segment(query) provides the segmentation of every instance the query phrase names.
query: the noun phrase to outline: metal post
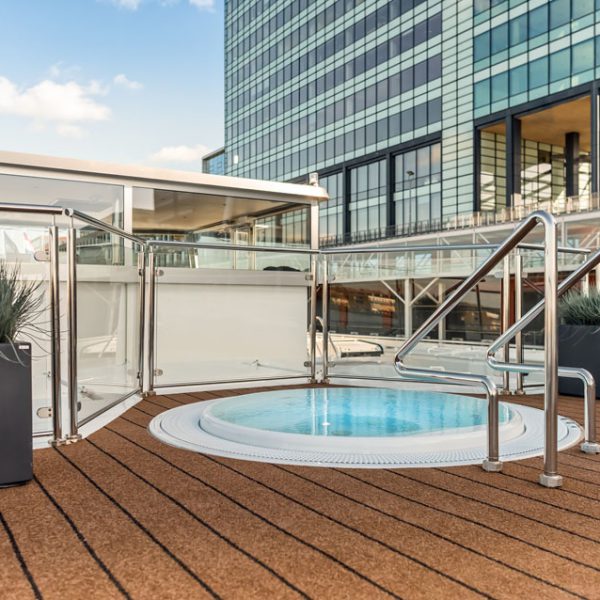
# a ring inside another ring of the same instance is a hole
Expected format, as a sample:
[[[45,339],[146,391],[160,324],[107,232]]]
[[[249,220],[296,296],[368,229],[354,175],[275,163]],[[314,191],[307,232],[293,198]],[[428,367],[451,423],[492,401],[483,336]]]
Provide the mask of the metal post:
[[[311,255],[311,295],[310,318],[309,330],[310,332],[310,366],[311,372],[310,376],[313,383],[317,382],[316,354],[317,304],[318,266],[319,238],[319,204],[315,201],[310,208],[310,247],[313,252]]]
[[[154,390],[155,380],[155,324],[156,316],[155,312],[156,306],[156,286],[157,282],[155,260],[155,252],[151,249],[149,253],[148,267],[149,271],[149,276],[147,302],[148,307],[147,312],[147,377],[147,386],[144,392],[144,396],[150,396],[155,394]]]
[[[523,303],[523,258],[518,249],[517,250],[515,256],[515,322],[519,322],[522,317]],[[516,356],[514,361],[518,364],[522,364],[524,360],[523,335],[521,329],[515,336],[515,350]],[[524,394],[524,374],[517,371],[516,378],[516,394]]]
[[[540,476],[539,482],[546,487],[558,487],[562,485],[564,479],[558,473],[558,453],[557,446],[558,424],[557,402],[558,394],[558,334],[557,311],[558,299],[557,228],[554,220],[546,218],[545,223],[545,279],[544,284],[545,306],[545,346],[544,350],[545,358],[545,432],[544,471]]]
[[[316,383],[317,379],[316,358],[316,336],[317,314],[317,284],[318,268],[317,255],[313,254],[311,257],[311,271],[310,320],[309,328],[310,336],[310,377],[312,382]]]
[[[405,339],[407,339],[412,335],[413,331],[412,308],[413,301],[412,300],[412,280],[408,278],[404,280],[404,331]]]
[[[57,225],[51,225],[49,229],[50,276],[49,288],[50,294],[51,326],[52,404],[53,432],[52,444],[57,445],[65,443],[63,435],[61,396],[61,355],[60,332],[60,296],[59,287],[60,283],[59,262],[59,233]]]
[[[439,342],[443,342],[446,336],[446,322],[445,318],[441,318],[439,323],[438,332],[438,338]],[[438,306],[442,305],[444,301],[445,287],[444,283],[440,281],[438,284]]]
[[[77,233],[72,217],[68,232],[67,251],[68,272],[67,277],[67,290],[68,310],[67,314],[69,333],[68,371],[69,401],[69,413],[70,427],[69,440],[74,441],[82,438],[78,433],[78,405],[79,401],[78,392],[78,378],[77,369],[78,363],[77,350],[78,346],[77,323],[77,251],[76,247]]]
[[[144,393],[144,374],[145,370],[144,365],[144,338],[146,327],[145,328],[146,290],[145,259],[145,253],[142,249],[138,254],[138,259],[139,295],[138,314],[139,324],[138,371],[137,378],[140,392]]]
[[[502,331],[503,333],[509,328],[510,312],[510,254],[504,258],[503,266],[502,299]],[[503,374],[503,393],[507,394],[510,393],[510,373],[506,370]],[[506,364],[510,363],[510,343],[507,343],[503,349],[503,359]]]
[[[323,254],[322,267],[322,277],[323,281],[322,286],[322,326],[323,330],[322,337],[322,378],[324,382],[328,382],[329,352],[329,279],[328,256]]]
[[[582,280],[582,294],[586,296],[589,296],[590,292],[590,275],[591,274],[587,273]]]

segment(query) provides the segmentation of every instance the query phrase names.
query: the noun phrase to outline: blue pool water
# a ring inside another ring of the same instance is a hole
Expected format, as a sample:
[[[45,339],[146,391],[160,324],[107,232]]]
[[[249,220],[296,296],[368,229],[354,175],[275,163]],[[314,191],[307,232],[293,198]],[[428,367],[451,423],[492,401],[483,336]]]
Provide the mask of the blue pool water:
[[[314,388],[258,393],[217,402],[209,410],[212,416],[227,423],[260,430],[287,433],[323,436],[383,437],[423,434],[451,429],[467,430],[481,427],[487,423],[487,401],[463,396],[425,391],[400,390],[373,388]],[[500,424],[511,420],[512,411],[501,403],[499,411]]]

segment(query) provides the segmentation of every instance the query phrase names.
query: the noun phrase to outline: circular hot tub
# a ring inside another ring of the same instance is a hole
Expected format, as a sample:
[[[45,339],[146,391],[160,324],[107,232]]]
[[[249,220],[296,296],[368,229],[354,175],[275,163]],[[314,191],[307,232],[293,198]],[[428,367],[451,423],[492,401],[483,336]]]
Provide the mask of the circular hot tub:
[[[186,405],[164,412],[153,419],[149,427],[150,432],[159,439],[174,446],[208,454],[266,462],[324,466],[368,467],[413,467],[479,464],[486,458],[488,401],[479,398],[436,392],[378,388],[340,388],[292,389],[257,393]],[[500,403],[499,410],[501,460],[513,460],[541,455],[543,451],[544,416],[542,411],[516,404]],[[560,417],[559,422],[559,449],[570,447],[581,439],[581,428],[573,421]]]

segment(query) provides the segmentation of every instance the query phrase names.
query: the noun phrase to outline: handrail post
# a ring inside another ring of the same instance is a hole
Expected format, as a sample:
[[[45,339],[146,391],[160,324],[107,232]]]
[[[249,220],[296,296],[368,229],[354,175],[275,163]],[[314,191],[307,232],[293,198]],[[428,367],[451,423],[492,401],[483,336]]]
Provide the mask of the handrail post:
[[[506,332],[509,327],[510,315],[510,253],[504,258],[503,265],[502,298],[502,333]],[[507,371],[503,371],[503,394],[510,394],[510,373]],[[506,364],[510,363],[510,343],[506,343],[503,348],[503,357]]]
[[[328,256],[323,254],[322,259],[322,276],[323,280],[322,287],[322,326],[323,330],[322,337],[322,378],[324,382],[328,383],[329,353],[329,271]]]
[[[77,232],[71,217],[68,231],[67,248],[67,260],[68,270],[67,274],[68,326],[69,330],[68,375],[69,403],[69,418],[70,424],[69,441],[75,441],[82,438],[78,433],[78,409],[79,405],[78,388],[78,357],[77,306],[77,250],[76,246]]]
[[[61,373],[60,314],[60,291],[59,238],[59,229],[54,223],[49,229],[50,278],[49,284],[51,321],[51,362],[52,384],[52,404],[53,438],[50,443],[54,445],[61,445],[65,443],[63,432],[61,396]]]
[[[137,261],[139,285],[138,316],[139,320],[138,327],[139,342],[138,349],[138,372],[137,376],[139,388],[141,393],[145,392],[144,383],[145,372],[144,357],[144,339],[146,328],[146,323],[145,319],[146,313],[146,270],[145,249],[143,246],[137,257]]]
[[[545,429],[544,470],[539,479],[540,483],[547,487],[558,487],[562,485],[564,479],[558,473],[558,414],[557,410],[558,390],[558,321],[557,316],[558,294],[557,234],[557,228],[555,219],[545,217],[544,221],[545,229],[545,266],[544,285],[545,307],[545,342],[544,346],[545,384],[544,400],[545,404]]]
[[[147,350],[146,385],[143,392],[143,396],[151,396],[155,394],[154,390],[155,384],[155,341],[156,299],[156,282],[157,284],[155,254],[151,247],[148,256],[148,269],[149,273],[148,282],[147,305],[147,326],[146,330],[147,334],[146,345]]]
[[[317,302],[318,268],[318,257],[316,253],[311,254],[311,277],[310,310],[310,322],[309,326],[310,348],[310,377],[312,384],[317,382],[316,356]]]
[[[514,259],[515,265],[515,322],[519,322],[522,317],[523,303],[523,256],[517,248]],[[521,330],[515,335],[515,360],[516,364],[522,364],[524,359],[523,335]],[[520,395],[524,394],[524,375],[521,371],[516,373],[516,386],[515,393]]]

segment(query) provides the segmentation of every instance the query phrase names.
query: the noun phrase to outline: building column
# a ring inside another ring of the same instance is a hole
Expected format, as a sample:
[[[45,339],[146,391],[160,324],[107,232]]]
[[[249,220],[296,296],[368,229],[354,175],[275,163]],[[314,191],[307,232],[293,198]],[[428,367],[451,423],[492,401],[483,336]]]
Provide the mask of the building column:
[[[570,132],[565,135],[565,156],[566,178],[566,197],[579,196],[579,145],[580,137],[579,132]]]
[[[514,206],[520,198],[521,194],[521,121],[510,114],[505,118],[506,144],[505,152],[506,162],[506,207]]]
[[[390,153],[388,153],[386,158],[387,162],[387,182],[386,189],[387,187],[386,210],[387,214],[386,223],[388,230],[385,235],[395,235],[396,216],[394,198],[395,176],[395,157]]]
[[[349,203],[350,205],[350,169],[344,165],[343,172],[343,231],[344,243],[349,242],[349,237],[351,233],[351,221]]]
[[[599,81],[594,81],[592,85],[591,94],[591,115],[590,119],[591,133],[591,192],[594,194],[600,192],[600,167],[599,163],[600,159],[600,121],[599,106],[600,102]]]

